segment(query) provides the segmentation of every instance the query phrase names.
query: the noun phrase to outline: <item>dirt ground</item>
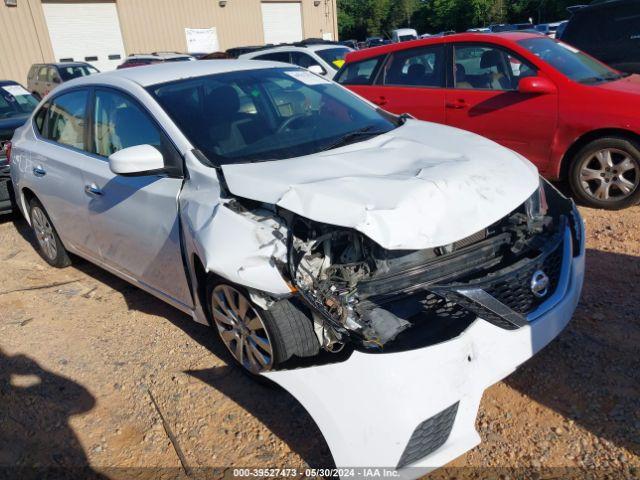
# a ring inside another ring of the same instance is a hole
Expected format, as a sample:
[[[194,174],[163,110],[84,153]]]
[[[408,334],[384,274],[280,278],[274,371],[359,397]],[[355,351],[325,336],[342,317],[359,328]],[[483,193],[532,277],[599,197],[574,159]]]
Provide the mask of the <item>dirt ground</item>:
[[[36,478],[33,467],[75,467],[64,472],[80,478],[232,478],[230,467],[315,467],[332,465],[329,451],[318,429],[302,407],[286,392],[259,385],[227,364],[229,358],[213,338],[212,331],[151,296],[82,260],[62,271],[48,267],[30,245],[30,233],[24,220],[0,221],[0,478]],[[587,276],[582,301],[571,324],[554,342],[507,379],[486,391],[477,421],[483,444],[453,462],[438,478],[564,478],[570,474],[615,479],[640,477],[640,239],[640,206],[619,213],[582,209],[588,228]]]

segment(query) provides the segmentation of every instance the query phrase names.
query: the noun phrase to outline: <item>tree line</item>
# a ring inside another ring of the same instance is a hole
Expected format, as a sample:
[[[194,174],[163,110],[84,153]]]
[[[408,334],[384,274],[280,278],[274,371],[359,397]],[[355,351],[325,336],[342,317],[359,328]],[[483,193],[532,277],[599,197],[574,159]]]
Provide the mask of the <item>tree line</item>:
[[[525,23],[530,19],[535,23],[551,22],[568,18],[567,7],[581,2],[577,0],[337,0],[338,10],[338,23],[340,38],[362,40],[369,36],[379,36],[388,37],[393,29],[405,27],[415,28],[420,33],[434,33],[451,30],[460,32],[470,28],[487,26],[496,23]]]

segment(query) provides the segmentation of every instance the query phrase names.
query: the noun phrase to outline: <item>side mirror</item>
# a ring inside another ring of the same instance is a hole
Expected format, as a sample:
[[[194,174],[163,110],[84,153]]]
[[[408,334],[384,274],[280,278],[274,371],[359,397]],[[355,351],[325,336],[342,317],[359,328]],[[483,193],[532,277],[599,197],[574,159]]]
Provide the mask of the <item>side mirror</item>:
[[[555,84],[545,77],[535,76],[525,77],[519,80],[518,89],[519,92],[525,94],[535,94],[539,95],[544,94],[552,94],[558,92]]]
[[[61,79],[58,77],[54,77],[56,78],[53,78],[52,82],[56,84],[60,84],[61,83]]]
[[[116,174],[126,176],[140,176],[154,174],[164,170],[165,166],[163,156],[156,148],[150,145],[140,145],[138,146],[128,147],[116,152],[109,156],[109,166],[111,171]]]
[[[323,67],[319,65],[315,64],[308,67],[308,70],[313,73],[319,75],[324,75],[327,73]]]

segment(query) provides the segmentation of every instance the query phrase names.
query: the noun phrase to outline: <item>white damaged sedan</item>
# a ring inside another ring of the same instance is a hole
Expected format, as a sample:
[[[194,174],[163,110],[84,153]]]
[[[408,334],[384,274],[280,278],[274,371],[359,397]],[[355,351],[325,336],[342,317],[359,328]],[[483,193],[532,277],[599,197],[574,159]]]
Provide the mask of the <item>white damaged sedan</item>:
[[[584,272],[584,226],[574,204],[538,176],[535,168],[520,155],[472,133],[384,112],[336,84],[301,69],[269,62],[220,60],[150,66],[100,74],[65,83],[42,101],[30,120],[14,134],[11,151],[11,173],[19,207],[33,229],[43,259],[59,268],[70,264],[69,252],[88,259],[213,327],[239,366],[253,375],[263,375],[283,386],[305,406],[325,436],[337,466],[391,467],[409,479],[446,463],[480,442],[474,424],[482,393],[551,341],[569,322],[580,296]]]

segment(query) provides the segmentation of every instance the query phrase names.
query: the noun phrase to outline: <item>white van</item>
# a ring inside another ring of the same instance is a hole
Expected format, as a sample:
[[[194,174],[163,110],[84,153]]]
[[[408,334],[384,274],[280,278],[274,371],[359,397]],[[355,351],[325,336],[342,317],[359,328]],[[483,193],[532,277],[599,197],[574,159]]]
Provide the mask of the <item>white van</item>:
[[[405,28],[393,30],[392,35],[392,41],[395,43],[409,41],[418,39],[418,35],[416,29]]]

